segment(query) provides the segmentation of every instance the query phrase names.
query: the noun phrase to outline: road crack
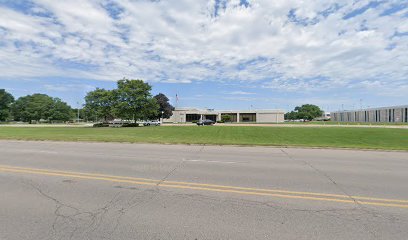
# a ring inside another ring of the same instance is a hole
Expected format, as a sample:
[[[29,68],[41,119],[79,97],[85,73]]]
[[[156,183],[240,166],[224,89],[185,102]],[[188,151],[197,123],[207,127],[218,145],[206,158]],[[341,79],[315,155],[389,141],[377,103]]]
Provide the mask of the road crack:
[[[181,161],[178,162],[174,168],[173,168],[162,178],[160,180],[154,187],[155,188],[148,188],[142,191],[141,193],[145,192],[150,191],[153,193],[147,200],[147,201],[142,202],[136,201],[136,198],[141,194],[134,194],[127,203],[127,206],[122,208],[118,210],[118,217],[117,217],[115,225],[113,229],[110,233],[108,238],[106,239],[113,239],[113,235],[117,230],[121,224],[121,220],[125,214],[135,207],[139,207],[152,201],[158,196],[159,196],[160,192],[159,186],[163,183],[186,163],[186,158],[182,158]],[[200,159],[200,153],[202,153],[205,147],[206,146],[201,146],[199,150],[194,154],[198,156],[194,158],[196,159]]]
[[[314,171],[328,180],[339,190],[351,200],[356,204],[357,208],[358,208],[366,214],[368,214],[374,217],[377,217],[377,213],[374,212],[364,206],[350,194],[337,183],[331,176],[317,168],[313,165],[307,161],[293,158],[290,154],[283,149],[280,149],[282,153],[284,153],[288,158],[294,162],[300,162],[314,170]],[[374,231],[370,230],[366,224],[362,224],[367,231],[374,238],[379,239]]]

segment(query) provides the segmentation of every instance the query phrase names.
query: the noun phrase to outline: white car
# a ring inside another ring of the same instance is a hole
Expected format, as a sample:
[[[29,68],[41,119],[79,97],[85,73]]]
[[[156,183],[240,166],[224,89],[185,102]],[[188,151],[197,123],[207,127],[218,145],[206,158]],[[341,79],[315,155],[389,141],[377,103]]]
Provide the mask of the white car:
[[[143,122],[143,125],[146,126],[159,126],[161,125],[160,121],[154,120],[152,121],[147,121]]]

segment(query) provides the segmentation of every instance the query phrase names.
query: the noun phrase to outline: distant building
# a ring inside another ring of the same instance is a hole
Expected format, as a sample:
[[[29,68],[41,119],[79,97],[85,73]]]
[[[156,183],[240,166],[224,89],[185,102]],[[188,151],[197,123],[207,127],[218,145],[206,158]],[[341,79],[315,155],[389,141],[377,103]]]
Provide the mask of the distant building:
[[[164,122],[184,123],[189,122],[198,121],[201,119],[209,119],[215,121],[221,121],[223,118],[223,116],[229,116],[230,122],[237,122],[260,123],[277,123],[284,122],[284,110],[222,110],[206,109],[184,108],[178,108],[173,111],[173,115],[168,119],[164,119]]]
[[[329,121],[331,119],[331,115],[330,112],[324,112],[321,117],[318,117],[313,120],[320,121]]]
[[[378,108],[374,108],[350,111],[350,110],[331,112],[331,117],[332,121],[345,122],[374,122],[372,123],[379,122],[401,122],[408,123],[408,105],[403,106],[384,107]]]

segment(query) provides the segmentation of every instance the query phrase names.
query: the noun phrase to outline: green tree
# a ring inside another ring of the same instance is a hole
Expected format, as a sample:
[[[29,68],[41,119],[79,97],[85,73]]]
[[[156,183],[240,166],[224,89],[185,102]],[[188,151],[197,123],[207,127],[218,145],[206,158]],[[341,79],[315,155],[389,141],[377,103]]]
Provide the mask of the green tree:
[[[221,120],[225,122],[230,122],[232,118],[231,115],[222,115]]]
[[[113,113],[113,109],[115,102],[114,94],[113,91],[98,88],[95,90],[87,93],[86,97],[85,98],[85,103],[84,112],[88,114],[88,118],[93,119],[98,118],[102,118],[106,121],[114,118]]]
[[[5,121],[9,119],[11,114],[11,106],[14,101],[14,97],[9,93],[4,90],[6,89],[0,89],[0,121]]]
[[[142,111],[142,116],[145,116],[141,119],[156,119],[160,118],[160,114],[161,114],[159,110],[160,108],[160,106],[155,98],[149,98],[145,107]]]
[[[34,94],[21,97],[12,105],[12,109],[13,115],[15,120],[27,122],[31,123],[32,121],[47,120],[69,121],[72,117],[71,111],[72,113],[71,107],[64,102],[57,98],[53,98],[47,95],[43,94]]]
[[[50,115],[48,119],[51,120],[64,121],[68,121],[72,119],[73,119],[74,115],[72,113],[72,108],[66,103],[62,101],[58,98],[54,98],[53,100],[53,104],[50,111]]]
[[[298,112],[298,117],[303,118],[301,119],[313,120],[314,118],[322,116],[323,112],[318,106],[310,104],[306,104],[299,107],[296,107],[295,110],[296,111]]]
[[[322,116],[323,112],[318,106],[311,104],[303,104],[305,105],[295,107],[294,111],[291,112],[286,114],[287,119],[296,119],[313,120],[314,118]]]
[[[53,105],[53,99],[45,94],[34,94],[32,95],[28,95],[17,99],[12,108],[13,115],[15,120],[27,122],[31,123],[31,121],[38,121],[42,119],[46,120],[50,117],[50,113]]]
[[[154,97],[159,105],[159,111],[158,109],[159,115],[154,118],[170,118],[172,115],[175,108],[169,103],[169,100],[167,96],[162,93],[160,93],[154,96]],[[163,115],[162,113],[163,111]]]
[[[284,116],[286,120],[294,120],[299,119],[298,117],[298,113],[294,111],[292,111],[287,113],[284,115]]]
[[[118,81],[117,85],[117,89],[113,90],[115,98],[114,112],[115,112],[117,116],[123,119],[134,119],[135,121],[138,119],[147,119],[158,114],[159,107],[157,102],[152,96],[150,92],[151,90],[151,86],[141,80],[132,80],[124,79]]]

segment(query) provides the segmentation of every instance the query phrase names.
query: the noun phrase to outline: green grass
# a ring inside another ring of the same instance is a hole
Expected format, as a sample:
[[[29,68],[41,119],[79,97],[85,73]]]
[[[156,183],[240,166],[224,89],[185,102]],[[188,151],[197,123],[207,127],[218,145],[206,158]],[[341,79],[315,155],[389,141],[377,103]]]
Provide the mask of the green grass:
[[[289,146],[316,147],[347,148],[378,149],[393,150],[408,150],[408,129],[371,128],[317,127],[303,127],[290,128],[286,127],[226,126],[221,127],[213,126],[200,127],[194,126],[169,126],[165,127],[116,128],[75,128],[53,127],[29,128],[31,127],[4,127],[0,128],[0,139],[33,140],[78,141],[114,142],[151,143],[194,144],[235,145]]]
[[[361,125],[365,126],[369,125],[378,126],[398,126],[403,125],[401,126],[408,125],[408,123],[398,122],[343,122],[323,121],[311,121],[309,122],[286,122],[284,123],[291,124],[307,124],[328,125]]]
[[[280,123],[273,122],[267,123],[269,124],[288,125],[286,124],[293,125],[337,125],[341,126],[348,125],[352,125],[373,126],[408,126],[408,123],[402,122],[343,122],[323,121],[311,121],[309,122],[278,122]],[[248,124],[248,122],[242,122],[236,123],[238,122],[235,122],[227,124]],[[265,123],[249,123],[252,124],[257,124],[261,125]]]

